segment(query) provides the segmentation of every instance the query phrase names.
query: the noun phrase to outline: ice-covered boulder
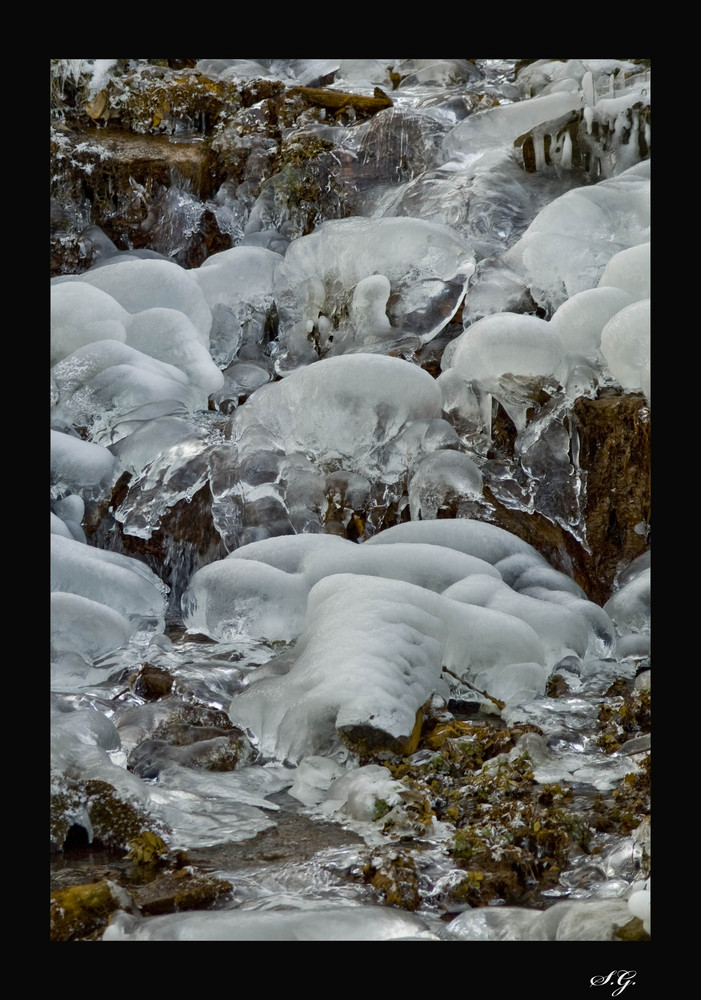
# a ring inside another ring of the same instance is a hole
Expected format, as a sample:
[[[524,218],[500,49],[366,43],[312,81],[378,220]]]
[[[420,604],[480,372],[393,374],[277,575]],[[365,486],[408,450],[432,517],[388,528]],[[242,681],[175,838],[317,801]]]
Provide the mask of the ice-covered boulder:
[[[74,491],[97,492],[114,484],[119,474],[119,464],[114,455],[101,445],[58,430],[50,430],[50,471],[52,496],[59,497]]]
[[[550,326],[559,336],[566,350],[572,354],[579,355],[594,363],[602,361],[601,348],[601,335],[603,329],[610,319],[622,309],[634,301],[632,295],[621,287],[606,286],[600,281],[599,286],[576,293],[564,301],[555,312],[550,321]]]
[[[590,186],[576,188],[557,198],[540,211],[521,238],[502,258],[504,264],[520,275],[535,302],[551,314],[568,298],[580,292],[597,286],[609,261],[620,251],[648,242],[650,238],[650,163],[646,160],[615,176]]]
[[[66,282],[52,284],[50,315],[51,341],[50,361],[52,365],[69,355],[79,347],[100,340],[126,341],[126,328],[131,315],[111,295],[99,288],[83,282]]]
[[[193,384],[182,369],[146,354],[127,344],[109,340],[102,340],[80,347],[53,367],[52,374],[56,388],[52,417],[57,425],[86,427],[95,443],[108,445],[128,435],[142,422],[161,416],[187,413],[207,407],[207,394],[200,385]]]
[[[444,590],[443,595],[452,599],[501,611],[526,621],[537,633],[544,645],[547,662],[552,665],[564,657],[573,654],[583,657],[587,650],[590,633],[589,623],[581,616],[569,609],[555,606],[550,602],[519,593],[506,584],[501,576],[497,577],[475,574],[459,581]]]
[[[638,300],[623,308],[608,321],[601,333],[601,351],[611,373],[626,392],[644,392],[643,383],[646,376],[649,380],[651,341],[651,321],[650,298]]]
[[[431,519],[438,517],[441,510],[447,510],[459,516],[465,513],[467,508],[482,497],[483,476],[481,471],[473,459],[461,452],[447,449],[440,449],[423,457],[412,466],[408,489],[409,501],[412,520]]]
[[[476,261],[467,241],[447,225],[410,217],[378,218],[352,217],[325,221],[310,234],[293,241],[275,277],[276,298],[280,319],[279,334],[285,352],[277,364],[282,375],[323,355],[366,349],[379,342],[386,353],[393,340],[411,337],[419,344],[429,342],[450,320],[458,308]]]
[[[199,389],[207,396],[222,387],[224,380],[222,373],[214,362],[198,331],[189,317],[180,310],[163,307],[151,307],[130,316],[127,329],[127,343],[145,354],[179,368],[188,378],[191,384]]]
[[[247,688],[233,699],[229,712],[233,723],[246,730],[265,756],[296,762],[310,755],[345,755],[342,734],[351,739],[394,741],[400,746],[408,745],[417,724],[417,713],[436,691],[448,692],[440,671],[445,666],[456,677],[489,676],[491,669],[518,663],[545,663],[543,644],[531,627],[521,620],[497,611],[459,603],[415,584],[378,577],[338,574],[324,577],[308,594],[306,626],[294,649],[252,674]]]
[[[90,661],[125,644],[131,636],[132,629],[125,615],[111,607],[82,595],[57,591],[51,593],[50,624],[50,634],[52,658],[67,652],[76,652]]]
[[[212,314],[212,322],[209,345],[213,359],[220,368],[227,367],[236,357],[254,361],[261,355],[268,325],[271,321],[275,306],[273,281],[275,270],[282,259],[280,254],[263,247],[240,245],[208,257],[200,267],[190,272],[200,287]]]
[[[566,354],[563,343],[556,329],[543,319],[531,315],[503,312],[482,318],[470,326],[446,348],[441,364],[444,371],[451,368],[466,380],[474,383],[482,392],[491,394],[502,404],[520,432],[525,428],[528,408],[542,388],[553,393],[566,378]]]
[[[598,288],[615,288],[623,290],[630,295],[633,301],[650,298],[651,286],[651,250],[649,240],[623,250],[616,254],[609,260],[604,269],[598,284]]]
[[[152,570],[138,560],[109,550],[101,550],[58,534],[52,534],[50,551],[51,591],[78,595],[112,609],[128,620],[132,633],[163,631],[165,619],[165,587]]]
[[[440,390],[427,372],[399,358],[368,354],[353,354],[319,361],[290,375],[282,381],[262,386],[237,410],[233,424],[233,439],[241,448],[256,427],[261,428],[286,455],[298,452],[310,457],[318,467],[328,470],[339,467],[363,474],[386,474],[387,466],[383,449],[393,446],[412,423],[417,422],[426,430],[430,422],[442,418]]]
[[[360,905],[326,906],[288,912],[268,912],[232,910],[213,912],[178,913],[141,919],[123,912],[116,914],[103,936],[102,941],[321,941],[439,941],[440,937],[420,918],[392,907]]]
[[[616,638],[616,654],[621,657],[649,655],[651,630],[651,573],[649,552],[634,560],[619,580],[617,589],[605,605],[604,609],[614,623]]]
[[[414,521],[398,524],[374,536],[363,544],[372,545],[383,545],[404,542],[420,542],[443,546],[474,556],[494,565],[510,556],[521,554],[528,565],[538,564],[545,569],[549,568],[547,561],[530,545],[512,533],[494,524],[467,518]]]
[[[270,641],[291,640],[299,634],[305,613],[308,590],[303,577],[257,561],[242,559],[234,560],[225,559],[202,567],[192,576],[181,600],[183,620],[189,630],[209,636],[218,641],[232,641],[238,638],[264,638]]]
[[[326,577],[342,573],[379,577],[386,580],[402,580],[438,593],[474,573],[500,578],[497,570],[484,560],[451,549],[420,543],[375,547],[357,544],[333,535],[296,535],[265,539],[242,546],[220,561],[201,568],[192,577],[181,601],[184,621],[189,629],[206,634],[219,641],[241,637],[291,641],[304,630],[308,595],[312,587]]]
[[[108,294],[129,313],[137,313],[150,308],[159,307],[174,309],[184,313],[192,322],[203,345],[208,348],[212,317],[211,311],[204,294],[192,273],[175,263],[166,260],[125,257],[107,266],[93,268],[78,275],[65,275],[53,280],[52,285],[56,286],[67,282],[86,283]]]

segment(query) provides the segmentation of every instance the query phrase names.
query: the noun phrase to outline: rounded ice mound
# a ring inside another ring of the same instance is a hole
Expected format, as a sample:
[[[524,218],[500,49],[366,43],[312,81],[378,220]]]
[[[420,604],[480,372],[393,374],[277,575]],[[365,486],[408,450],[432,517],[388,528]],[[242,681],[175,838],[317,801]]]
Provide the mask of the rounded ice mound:
[[[425,456],[418,461],[412,469],[408,488],[411,516],[413,520],[437,518],[439,510],[450,509],[460,513],[465,505],[478,500],[482,495],[483,478],[480,469],[470,457],[462,452],[441,449]]]
[[[50,555],[51,569],[51,591],[78,595],[113,609],[128,621],[133,634],[142,631],[162,631],[165,623],[165,586],[147,566],[136,559],[106,550],[101,550],[58,534],[52,534]]]
[[[537,564],[547,569],[551,568],[548,563],[531,545],[505,529],[493,524],[467,518],[404,522],[393,526],[367,540],[364,545],[382,545],[403,542],[422,542],[454,549],[474,556],[494,566],[508,557],[521,554],[529,566]]]
[[[274,272],[282,258],[280,254],[263,247],[239,246],[209,256],[200,267],[190,272],[202,291],[212,314],[212,321],[209,344],[212,357],[219,367],[225,368],[237,357],[253,361],[260,355],[268,326],[274,312]]]
[[[644,161],[616,176],[591,186],[577,188],[562,195],[543,208],[517,243],[504,254],[503,262],[521,276],[536,303],[549,312],[553,312],[568,298],[580,292],[597,286],[606,265],[615,254],[649,240],[650,228],[650,184],[649,161]]]
[[[107,293],[129,313],[136,313],[154,307],[166,307],[185,313],[194,325],[204,346],[208,348],[212,316],[211,311],[201,288],[191,273],[170,260],[124,258],[105,267],[93,268],[79,275],[63,276],[54,280],[54,284],[69,282],[86,283]]]
[[[102,445],[84,440],[67,433],[52,429],[50,433],[50,468],[52,496],[61,496],[74,491],[82,491],[92,487],[97,492],[101,486],[107,487],[113,485],[117,478],[120,470],[118,461],[110,451]]]
[[[505,374],[556,381],[560,375],[564,359],[563,343],[559,335],[546,321],[531,315],[503,312],[482,318],[471,325],[451,344],[446,359],[454,369],[467,378],[491,385]]]
[[[80,347],[98,340],[110,340],[124,342],[127,336],[126,328],[131,315],[113,297],[103,290],[84,283],[65,283],[52,284],[50,314],[51,338],[50,360],[52,366]]]
[[[421,919],[412,914],[381,906],[350,906],[346,905],[289,912],[267,912],[230,910],[219,912],[180,913],[141,919],[119,911],[103,936],[104,941],[347,941],[440,940]]]
[[[582,356],[592,362],[601,362],[601,336],[603,328],[612,317],[622,309],[634,301],[633,296],[621,287],[605,286],[601,281],[597,288],[588,289],[575,294],[566,300],[555,312],[550,321],[551,328],[557,332],[564,346],[568,352]]]
[[[220,641],[243,635],[253,639],[294,640],[304,630],[308,595],[312,587],[324,578],[342,573],[404,581],[437,593],[474,573],[499,578],[498,571],[485,561],[464,553],[420,543],[370,547],[331,535],[296,535],[265,539],[241,546],[219,562],[207,565],[194,573],[182,600],[183,617],[187,626]]]
[[[627,248],[617,253],[608,261],[599,281],[599,288],[614,287],[625,291],[635,300],[650,298],[651,290],[650,280],[651,274],[650,241]]]
[[[517,592],[507,585],[502,578],[475,574],[452,585],[443,591],[444,596],[459,601],[500,611],[521,619],[532,627],[543,643],[547,662],[551,667],[564,657],[572,654],[581,657],[586,653],[589,641],[589,627],[587,622],[573,611]]]
[[[617,635],[623,637],[633,634],[650,634],[651,597],[651,570],[649,565],[641,564],[637,571],[632,574],[603,607],[614,623]]]
[[[642,392],[644,375],[649,372],[651,341],[651,329],[650,298],[637,301],[619,311],[604,327],[601,334],[601,350],[609,370],[626,392]]]
[[[553,394],[566,379],[567,357],[563,343],[556,329],[544,320],[534,316],[507,312],[502,312],[481,318],[471,325],[453,342],[447,346],[441,363],[444,371],[451,369],[467,381],[473,383],[483,392],[490,394],[499,401],[511,418],[519,432],[523,431],[527,422],[527,410],[541,389]]]
[[[344,738],[410,747],[419,710],[434,692],[448,689],[440,675],[443,667],[465,681],[478,674],[489,679],[491,671],[513,663],[545,664],[545,648],[535,631],[524,621],[495,610],[461,603],[404,580],[340,573],[323,577],[309,592],[305,630],[277,670],[274,661],[250,676],[249,686],[232,700],[229,713],[233,723],[247,730],[265,756],[295,762],[311,755],[333,755],[344,752]]]
[[[302,576],[290,573],[259,561],[227,558],[200,568],[192,577],[181,599],[183,620],[188,630],[206,635],[218,641],[232,641],[241,637],[279,641],[290,641],[298,636],[304,620],[308,589]]]
[[[391,329],[399,338],[409,335],[423,344],[433,338],[454,316],[475,267],[475,257],[465,240],[449,226],[411,217],[362,218],[353,217],[323,222],[313,233],[293,241],[275,276],[276,297],[280,319],[280,339],[288,348],[289,357],[283,364],[282,374],[317,356],[309,346],[315,339],[324,354],[332,344],[334,354],[347,349],[359,349],[378,338],[386,341]],[[385,298],[388,286],[391,294]]]
[[[418,366],[394,357],[366,354],[353,354],[334,358],[327,358],[295,372],[280,382],[262,386],[236,412],[233,423],[233,439],[241,443],[252,427],[262,427],[286,455],[299,451],[328,471],[341,465],[350,471],[366,474],[375,467],[380,450],[392,442],[413,421],[441,420],[441,392],[432,377]],[[386,475],[386,461],[382,466],[382,476]]]
[[[50,621],[50,635],[52,659],[64,653],[77,653],[90,661],[100,656],[125,644],[129,639],[132,633],[128,620],[122,613],[101,603],[79,594],[56,592],[51,594]]]
[[[55,365],[52,370],[57,398],[54,407],[54,420],[68,425],[85,426],[95,441],[109,445],[130,433],[139,422],[170,414],[181,414],[207,406],[207,396],[200,386],[193,384],[183,370],[122,343],[104,340],[85,345]]]
[[[70,494],[52,503],[52,530],[83,542],[87,540],[82,524],[85,512],[85,504],[82,496],[75,494]]]
[[[162,307],[153,307],[139,312],[128,318],[127,341],[128,345],[152,357],[179,368],[188,378],[190,382],[208,396],[222,387],[224,380],[222,373],[213,361],[208,350],[202,342],[200,334],[188,316],[179,310]]]

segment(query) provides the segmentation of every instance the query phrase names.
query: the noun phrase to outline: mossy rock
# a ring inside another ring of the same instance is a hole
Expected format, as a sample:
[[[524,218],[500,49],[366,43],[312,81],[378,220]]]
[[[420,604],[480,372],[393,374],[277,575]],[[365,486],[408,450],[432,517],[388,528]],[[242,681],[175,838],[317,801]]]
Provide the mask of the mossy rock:
[[[414,860],[408,853],[391,850],[373,852],[372,858],[363,869],[365,879],[377,890],[384,904],[410,911],[416,910],[421,902],[419,887],[419,877]]]
[[[356,112],[366,117],[386,108],[393,106],[393,101],[381,89],[376,87],[372,97],[324,88],[298,86],[290,88],[287,92],[288,97],[301,97],[306,104],[322,107],[337,112],[351,108]]]
[[[133,892],[134,901],[143,915],[148,916],[196,910],[206,910],[230,897],[232,893],[232,883],[209,874],[195,871],[190,868],[182,868],[164,873]]]
[[[168,831],[144,810],[126,799],[108,782],[96,779],[77,781],[55,774],[50,801],[50,828],[51,846],[53,850],[64,851],[74,829],[81,828],[84,832],[84,842],[114,850],[127,850],[131,840],[141,835],[144,830],[153,830],[158,836],[167,836]]]
[[[52,893],[50,899],[50,941],[59,941],[98,940],[113,914],[118,910],[131,907],[131,896],[113,882],[105,879],[99,882],[75,886]]]
[[[375,761],[384,763],[383,756],[387,755],[404,757],[413,754],[418,747],[424,720],[426,705],[417,710],[414,727],[411,733],[404,736],[394,737],[382,730],[374,727],[370,724],[341,727],[339,733],[344,743],[365,763]]]

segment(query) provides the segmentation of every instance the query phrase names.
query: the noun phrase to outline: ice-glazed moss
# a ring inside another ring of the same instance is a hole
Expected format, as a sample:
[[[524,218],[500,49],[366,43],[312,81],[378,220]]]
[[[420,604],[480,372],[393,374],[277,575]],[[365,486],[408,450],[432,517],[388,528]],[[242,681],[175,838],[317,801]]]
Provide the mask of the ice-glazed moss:
[[[615,684],[606,692],[605,701],[601,703],[598,717],[599,735],[597,741],[600,748],[606,753],[616,753],[625,742],[633,738],[649,734],[651,729],[651,699],[650,690],[631,689],[630,682],[623,679]]]
[[[419,883],[419,876],[413,857],[407,852],[395,850],[393,847],[374,850],[371,858],[363,867],[363,876],[377,891],[382,902],[388,905],[411,911],[416,910],[421,902]]]
[[[51,846],[53,850],[63,851],[73,830],[82,829],[84,842],[110,849],[127,850],[130,841],[139,836],[146,830],[151,830],[160,837],[169,835],[166,827],[132,802],[127,801],[109,782],[98,780],[76,781],[56,774],[52,781],[50,808],[50,826]]]

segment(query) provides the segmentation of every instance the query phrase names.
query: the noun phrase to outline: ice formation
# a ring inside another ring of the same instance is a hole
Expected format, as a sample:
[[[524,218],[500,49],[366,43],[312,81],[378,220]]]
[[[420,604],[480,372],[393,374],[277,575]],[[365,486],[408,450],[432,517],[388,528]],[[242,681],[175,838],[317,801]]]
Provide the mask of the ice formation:
[[[327,354],[339,355],[351,350],[362,350],[379,341],[386,352],[394,340],[412,337],[420,344],[432,339],[449,321],[457,309],[474,268],[474,257],[468,244],[451,227],[417,218],[348,219],[326,221],[311,234],[293,242],[275,276],[276,299],[280,318],[280,337],[283,354],[275,364],[282,375]]]
[[[119,914],[103,937],[103,941],[270,941],[402,941],[441,940],[420,917],[394,909],[352,905],[339,905],[287,912],[231,911],[199,913],[194,916],[184,913],[158,917],[144,921],[124,913]]]
[[[484,487],[513,511],[543,515],[585,544],[581,518],[585,485],[570,417],[574,400],[603,388],[650,397],[650,259],[649,74],[633,63],[613,60],[535,60],[507,85],[495,60],[477,99],[468,86],[479,73],[472,60],[398,60],[391,78],[387,60],[199,60],[197,71],[224,81],[283,81],[286,86],[316,86],[335,73],[334,88],[392,91],[394,106],[351,128],[323,113],[306,134],[329,139],[340,159],[329,186],[348,175],[352,198],[340,213],[294,239],[272,228],[271,183],[244,182],[233,205],[224,184],[209,209],[235,217],[238,244],[188,270],[154,250],[120,250],[100,231],[83,231],[96,257],[89,271],[57,277],[51,284],[51,592],[52,765],[62,778],[98,777],[167,825],[173,844],[192,847],[250,838],[274,825],[278,806],[268,798],[287,788],[302,806],[384,841],[373,821],[378,798],[401,817],[405,787],[384,766],[357,766],[357,747],[412,751],[424,712],[466,695],[505,722],[558,718],[557,742],[585,703],[576,694],[614,664],[631,680],[650,655],[650,554],[623,571],[604,608],[517,536],[480,519],[489,509]],[[86,521],[124,473],[129,479],[113,517],[125,535],[152,537],[167,510],[209,488],[213,526],[230,555],[198,567],[183,587],[182,620],[192,639],[213,638],[224,650],[214,669],[179,663],[165,630],[167,589],[143,561],[88,543]],[[294,913],[225,912],[143,920],[121,913],[103,940],[206,940],[439,939],[420,919],[387,908],[327,905]],[[168,711],[161,705],[116,706],[115,721],[94,708],[119,672],[145,655],[189,681],[245,731],[266,764],[220,773],[197,769],[180,748],[157,749],[153,737]],[[504,906],[467,910],[442,929],[447,940],[596,940],[635,915],[650,932],[648,881],[618,898],[559,902],[543,913]],[[528,742],[536,783],[570,781],[608,792],[633,768],[628,754],[557,753],[548,742]],[[105,86],[118,60],[63,60],[63,79],[85,80],[91,97]],[[492,459],[492,424],[500,405],[516,426],[512,460]],[[193,193],[172,189],[161,202],[180,221],[203,211]],[[573,699],[544,699],[550,676],[568,671]],[[261,665],[249,669],[244,650],[255,650]],[[86,811],[70,819],[93,833]]]
[[[651,316],[649,299],[641,299],[623,308],[610,319],[601,332],[601,350],[609,369],[617,381],[627,392],[643,392],[642,378],[644,370],[649,366],[650,358]]]
[[[308,756],[343,752],[339,734],[364,728],[398,740],[410,738],[419,709],[434,693],[447,691],[443,670],[508,703],[543,694],[548,674],[560,660],[611,649],[614,628],[605,610],[590,604],[573,580],[552,568],[533,548],[497,526],[467,519],[411,522],[388,529],[361,545],[333,536],[305,535],[266,539],[240,547],[226,558],[197,570],[182,598],[183,620],[189,628],[225,642],[244,637],[297,643],[251,678],[247,689],[231,702],[231,719],[248,732],[267,757],[299,761]]]
[[[183,619],[189,628],[220,640],[242,636],[287,641],[297,638],[304,628],[308,594],[312,587],[325,577],[340,573],[403,580],[439,593],[474,572],[498,578],[498,572],[489,563],[470,555],[428,544],[401,544],[386,548],[357,545],[345,539],[327,535],[294,535],[289,537],[267,539],[241,546],[223,560],[203,567],[193,575],[182,599]]]
[[[229,710],[233,722],[246,730],[266,756],[296,762],[309,755],[346,755],[339,734],[368,730],[383,739],[409,740],[417,721],[417,712],[437,690],[447,692],[440,673],[443,666],[459,676],[487,675],[491,668],[520,662],[544,663],[544,647],[534,630],[521,620],[494,610],[459,603],[406,581],[336,573],[321,580],[309,592],[306,628],[279,673],[275,662],[253,675],[249,687],[234,699]]]
[[[644,161],[619,174],[592,186],[578,188],[564,194],[541,210],[520,239],[502,258],[504,264],[521,276],[536,303],[551,314],[574,294],[597,286],[611,257],[622,251],[650,241],[650,161]]]
[[[191,273],[201,288],[212,315],[210,338],[211,356],[220,368],[225,368],[236,358],[244,360],[255,360],[261,357],[268,327],[275,307],[274,290],[274,273],[282,259],[281,255],[263,247],[239,246],[212,255]]]
[[[108,294],[129,313],[137,313],[145,309],[159,307],[174,309],[185,314],[191,321],[202,344],[209,348],[209,339],[212,322],[212,313],[202,290],[193,275],[175,263],[165,260],[118,257],[101,267],[94,267],[78,275],[68,275],[54,279],[53,286],[65,283],[86,283]]]
[[[597,287],[578,292],[566,299],[554,313],[550,321],[550,326],[559,336],[566,350],[573,355],[579,355],[594,363],[602,362],[601,343],[602,330],[609,320],[622,309],[633,302],[632,296],[623,288],[619,286],[610,287],[605,285],[602,274],[602,279]]]
[[[165,587],[153,571],[140,561],[118,553],[99,549],[59,534],[51,534],[51,591],[78,595],[111,608],[128,620],[133,635],[141,631],[163,631],[165,612]]]

